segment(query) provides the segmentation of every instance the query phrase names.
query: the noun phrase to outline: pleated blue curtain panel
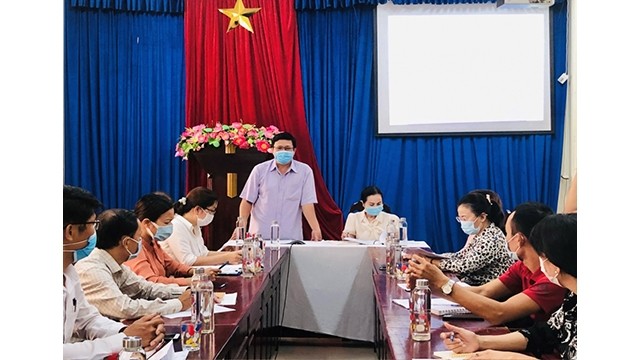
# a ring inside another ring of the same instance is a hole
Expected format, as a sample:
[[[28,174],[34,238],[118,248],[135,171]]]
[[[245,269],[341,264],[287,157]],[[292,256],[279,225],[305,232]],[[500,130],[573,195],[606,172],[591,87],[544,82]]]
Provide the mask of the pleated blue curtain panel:
[[[184,193],[185,166],[174,155],[175,143],[184,126],[184,95],[185,83],[182,15],[73,7],[66,3],[64,36],[65,56],[64,102],[65,106],[64,141],[65,151],[65,183],[84,187],[93,192],[108,208],[119,207],[132,209],[137,199],[143,194],[154,191],[165,191],[175,198]]]
[[[507,209],[525,201],[541,201],[555,208],[557,201],[560,171],[566,92],[566,88],[554,81],[553,93],[555,126],[553,135],[404,137],[376,137],[375,46],[375,1],[357,6],[342,6],[356,1],[307,1],[297,0],[302,72],[307,118],[314,148],[329,191],[345,215],[366,185],[375,184],[384,192],[384,200],[392,204],[395,215],[408,217],[410,239],[425,240],[438,251],[452,251],[462,248],[466,237],[455,220],[457,200],[472,189],[487,188],[498,191]],[[566,3],[553,7],[553,79],[557,78],[566,68]],[[455,3],[459,1],[441,1],[445,3]]]
[[[155,12],[167,14],[183,14],[184,4],[183,0],[70,0],[71,6],[75,8],[113,10],[143,12]]]

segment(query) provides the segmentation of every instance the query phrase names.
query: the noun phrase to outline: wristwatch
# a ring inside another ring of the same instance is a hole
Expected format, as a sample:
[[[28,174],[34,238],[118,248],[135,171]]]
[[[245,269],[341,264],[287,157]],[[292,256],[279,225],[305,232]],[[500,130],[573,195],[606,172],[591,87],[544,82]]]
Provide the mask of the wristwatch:
[[[455,280],[449,279],[450,280],[441,287],[442,293],[446,295],[450,295],[453,289],[453,285],[457,282],[453,281]]]

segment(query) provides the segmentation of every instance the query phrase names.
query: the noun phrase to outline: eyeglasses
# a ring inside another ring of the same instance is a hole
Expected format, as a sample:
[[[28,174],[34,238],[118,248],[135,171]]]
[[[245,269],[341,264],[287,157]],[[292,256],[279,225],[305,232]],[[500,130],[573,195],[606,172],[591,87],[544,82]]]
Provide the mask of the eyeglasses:
[[[210,214],[215,214],[216,212],[216,208],[212,209],[211,209],[204,207],[203,210],[204,210]]]
[[[274,148],[275,151],[292,151],[295,149],[292,147],[287,147],[279,146]]]
[[[76,223],[72,223],[69,225],[93,225],[95,230],[98,230],[100,226],[100,222],[99,220],[95,220],[95,221],[84,222]]]
[[[458,223],[460,223],[464,221],[475,221],[477,218],[473,220],[466,220],[460,217],[456,216],[455,218]]]

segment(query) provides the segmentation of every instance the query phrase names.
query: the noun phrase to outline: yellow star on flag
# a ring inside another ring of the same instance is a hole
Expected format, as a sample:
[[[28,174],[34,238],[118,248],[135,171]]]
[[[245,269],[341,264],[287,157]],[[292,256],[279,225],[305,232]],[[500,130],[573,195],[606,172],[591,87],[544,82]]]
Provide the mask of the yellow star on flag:
[[[236,28],[239,25],[243,27],[252,33],[253,31],[249,18],[252,15],[258,12],[262,8],[245,8],[242,0],[236,0],[234,8],[230,9],[217,9],[223,14],[230,18],[230,20],[227,31],[228,32],[232,29]]]

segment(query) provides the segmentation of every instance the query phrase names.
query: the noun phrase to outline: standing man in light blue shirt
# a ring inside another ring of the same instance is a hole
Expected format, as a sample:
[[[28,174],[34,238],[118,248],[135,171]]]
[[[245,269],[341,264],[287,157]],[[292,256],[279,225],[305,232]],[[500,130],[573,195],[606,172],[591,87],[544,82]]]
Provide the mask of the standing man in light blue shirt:
[[[289,133],[283,132],[274,136],[273,141],[274,159],[266,161],[255,166],[248,179],[240,196],[242,200],[239,209],[239,215],[245,221],[251,215],[249,230],[251,234],[260,233],[266,238],[270,235],[270,226],[275,219],[280,226],[280,237],[284,240],[303,240],[302,223],[303,213],[311,228],[311,240],[322,240],[322,235],[315,211],[314,205],[317,201],[315,186],[312,170],[307,164],[293,160],[296,148],[296,139]]]

